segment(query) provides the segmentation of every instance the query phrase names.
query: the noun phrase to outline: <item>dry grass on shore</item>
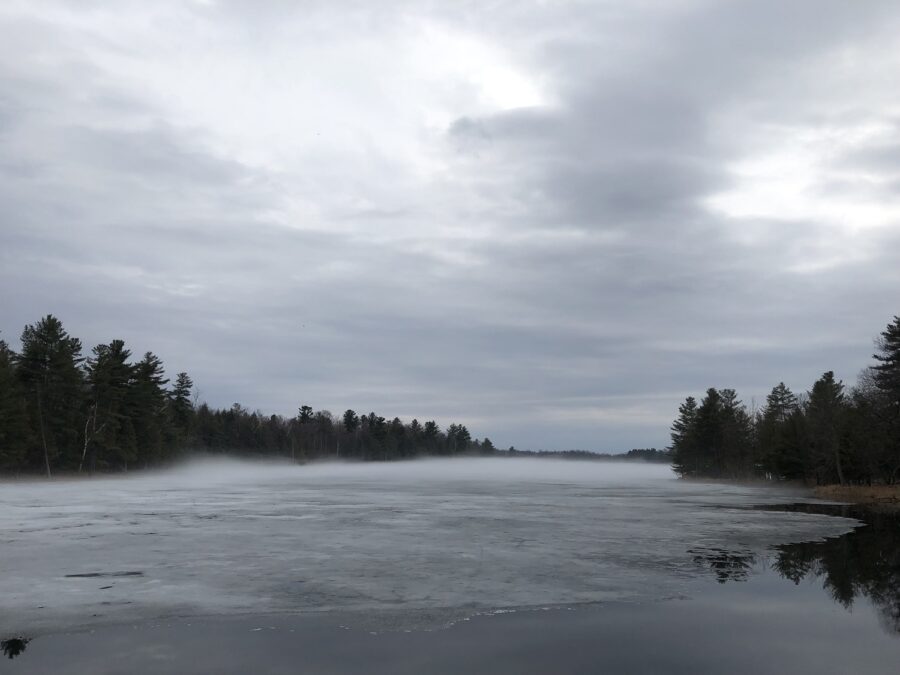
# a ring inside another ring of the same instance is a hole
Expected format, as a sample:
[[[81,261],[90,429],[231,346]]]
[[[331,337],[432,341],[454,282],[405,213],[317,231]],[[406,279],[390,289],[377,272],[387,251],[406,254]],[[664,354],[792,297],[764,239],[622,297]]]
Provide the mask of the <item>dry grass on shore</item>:
[[[818,498],[862,504],[876,504],[888,506],[895,508],[900,508],[900,485],[858,486],[825,485],[816,487],[814,491]]]

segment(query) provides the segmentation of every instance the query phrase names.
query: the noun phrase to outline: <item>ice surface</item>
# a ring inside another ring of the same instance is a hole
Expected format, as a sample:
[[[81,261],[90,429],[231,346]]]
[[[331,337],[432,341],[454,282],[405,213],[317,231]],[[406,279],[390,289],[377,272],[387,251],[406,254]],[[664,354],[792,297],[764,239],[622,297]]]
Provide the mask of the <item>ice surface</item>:
[[[713,547],[759,552],[774,544],[836,536],[851,529],[855,521],[816,515],[750,510],[748,505],[798,501],[797,495],[772,488],[677,481],[666,465],[501,458],[438,460],[374,464],[278,465],[220,461],[195,463],[170,472],[88,480],[0,484],[0,633],[60,629],[173,615],[295,611],[333,611],[415,617],[426,624],[507,608],[554,606],[613,600],[650,600],[687,594],[704,571],[687,551]]]

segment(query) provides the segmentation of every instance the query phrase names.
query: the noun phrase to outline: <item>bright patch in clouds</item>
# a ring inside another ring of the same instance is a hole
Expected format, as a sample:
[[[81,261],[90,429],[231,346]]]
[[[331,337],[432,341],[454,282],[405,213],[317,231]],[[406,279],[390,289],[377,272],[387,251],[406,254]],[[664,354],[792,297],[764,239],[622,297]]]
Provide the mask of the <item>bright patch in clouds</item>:
[[[516,64],[508,53],[495,44],[490,43],[480,36],[465,33],[437,23],[425,21],[421,23],[413,33],[413,61],[430,88],[446,92],[457,91],[456,96],[448,96],[446,109],[435,112],[433,119],[438,119],[442,128],[461,116],[483,114],[513,109],[545,105],[549,102],[538,81],[526,72],[523,65]]]
[[[892,177],[854,167],[840,166],[841,159],[864,148],[890,142],[895,129],[889,124],[867,124],[859,127],[771,128],[761,135],[759,146],[762,150],[739,160],[727,168],[736,183],[728,190],[710,197],[706,202],[710,208],[729,217],[739,219],[810,220],[851,233],[867,228],[888,226],[896,223],[900,217],[900,204],[873,198],[864,188],[867,182],[886,184]],[[828,186],[844,186],[841,191]]]

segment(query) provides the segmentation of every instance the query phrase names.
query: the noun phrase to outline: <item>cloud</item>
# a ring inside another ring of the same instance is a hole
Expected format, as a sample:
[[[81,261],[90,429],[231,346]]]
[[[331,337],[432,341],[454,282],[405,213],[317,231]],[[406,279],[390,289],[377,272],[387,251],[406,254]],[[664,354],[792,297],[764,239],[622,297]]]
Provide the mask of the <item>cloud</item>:
[[[156,350],[172,372],[189,370],[206,400],[292,414],[300,404],[460,422],[504,446],[614,449],[666,444],[667,423],[682,398],[711,386],[733,386],[748,402],[781,380],[802,391],[827,368],[850,382],[870,358],[871,340],[897,310],[898,211],[897,94],[884,81],[900,56],[893,42],[900,16],[894,3],[687,1],[675,3],[452,3],[439,8],[412,3],[149,3],[90,4],[76,12],[65,2],[9,3],[0,11],[0,248],[2,326],[7,340],[46,312],[56,313],[88,346],[122,336],[134,351]]]

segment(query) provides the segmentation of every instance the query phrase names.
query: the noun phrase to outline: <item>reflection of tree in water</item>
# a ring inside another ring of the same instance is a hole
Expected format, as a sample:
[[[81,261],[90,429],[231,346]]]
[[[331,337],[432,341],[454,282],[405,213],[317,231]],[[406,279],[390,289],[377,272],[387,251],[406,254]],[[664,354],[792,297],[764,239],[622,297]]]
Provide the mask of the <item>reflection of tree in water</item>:
[[[16,637],[0,641],[0,648],[4,654],[10,659],[12,659],[24,652],[30,640],[28,638]]]
[[[775,557],[770,566],[783,577],[797,584],[804,578],[823,578],[823,585],[836,602],[849,609],[858,596],[867,597],[879,611],[883,625],[888,632],[900,634],[900,513],[849,506],[822,504],[796,504],[787,506],[765,507],[761,509],[839,516],[861,520],[866,524],[842,536],[821,541],[781,545],[774,548]],[[713,571],[720,583],[746,580],[756,559],[750,552],[709,548],[689,550],[695,561]]]
[[[742,552],[730,551],[719,548],[696,548],[688,551],[692,556],[695,563],[707,567],[714,572],[719,583],[725,583],[729,581],[745,581],[748,577],[756,558],[749,552]]]
[[[900,513],[865,509],[858,507],[834,505],[795,505],[784,510],[818,513],[860,519],[866,524],[843,536],[822,541],[776,546],[777,556],[773,566],[782,576],[797,583],[802,579],[811,576],[824,578],[824,587],[838,603],[849,609],[857,596],[867,597],[880,612],[883,624],[888,631],[900,633]]]

